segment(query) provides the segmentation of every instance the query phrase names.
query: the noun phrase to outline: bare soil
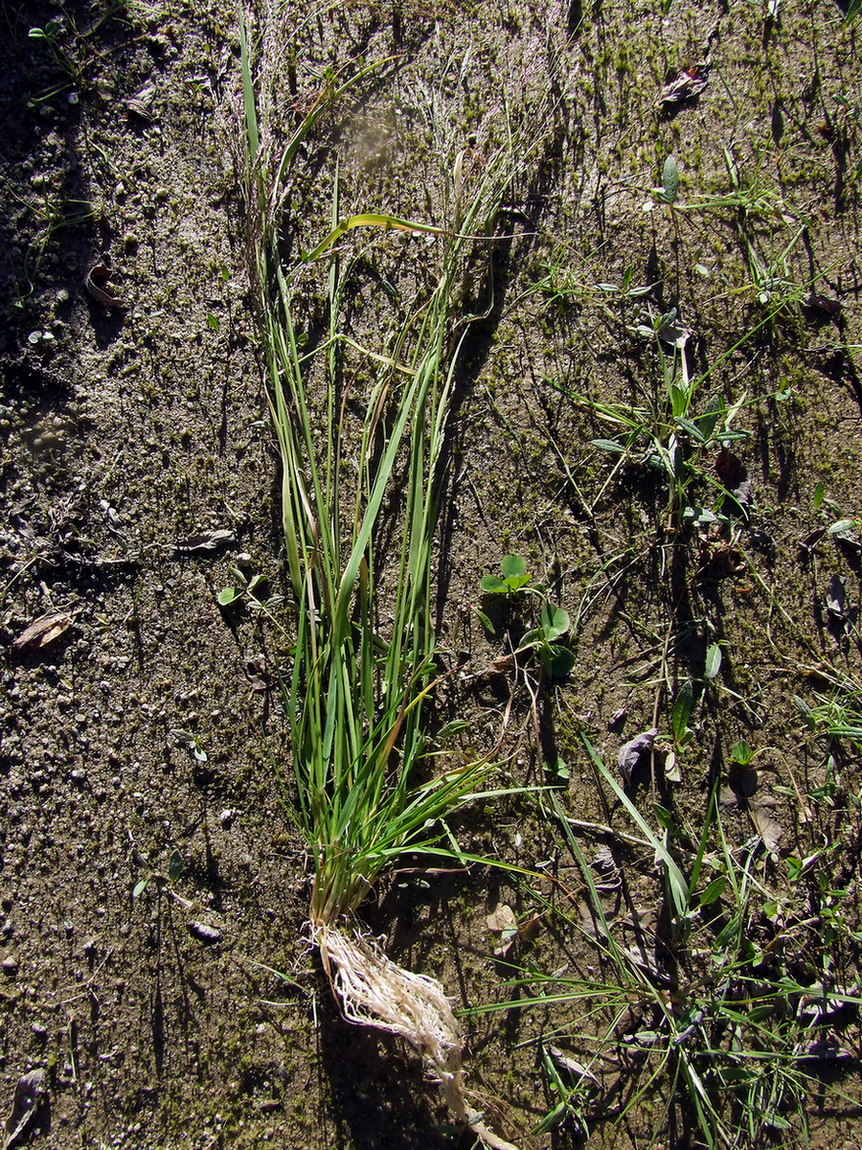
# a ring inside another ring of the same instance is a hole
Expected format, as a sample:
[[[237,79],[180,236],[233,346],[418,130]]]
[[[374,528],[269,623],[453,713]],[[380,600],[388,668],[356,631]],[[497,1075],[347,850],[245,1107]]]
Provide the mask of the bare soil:
[[[760,976],[859,994],[860,741],[806,722],[797,704],[858,703],[847,685],[862,682],[860,631],[860,151],[859,31],[830,0],[776,7],[742,0],[713,4],[412,2],[282,5],[279,73],[266,94],[287,132],[332,80],[375,61],[375,74],[324,122],[303,156],[291,209],[299,249],[325,235],[334,155],[342,165],[345,207],[436,221],[456,161],[470,179],[511,120],[535,116],[536,161],[501,219],[490,282],[479,269],[470,302],[486,307],[461,364],[439,559],[437,633],[452,673],[438,693],[439,720],[469,719],[460,753],[501,745],[501,785],[554,785],[569,817],[638,833],[591,768],[582,731],[614,771],[620,746],[654,725],[669,748],[681,685],[692,682],[696,704],[676,751],[681,780],[635,776],[629,790],[653,825],[666,809],[690,861],[713,793],[724,793],[723,831],[737,859],[746,858],[760,900],[746,926],[761,952]],[[290,762],[277,682],[290,662],[289,640],[265,611],[224,612],[216,602],[236,566],[283,595],[278,462],[268,421],[248,274],[248,228],[240,190],[241,108],[236,9],[220,0],[7,2],[0,19],[0,311],[0,656],[4,689],[0,719],[0,1101],[11,1146],[180,1148],[469,1147],[411,1052],[343,1021],[304,936],[308,864],[279,779]],[[562,827],[528,794],[480,804],[452,825],[462,846],[541,876],[520,880],[483,866],[451,874],[412,859],[370,899],[365,920],[400,963],[442,978],[459,1010],[509,1002],[514,974],[598,977],[603,965],[584,920],[584,881]],[[585,1057],[577,1036],[595,1026],[574,1002],[464,1016],[471,1101],[523,1148],[584,1144],[576,1125],[535,1132],[554,1101],[542,1068],[540,1039]],[[707,505],[721,483],[740,503],[724,529],[674,516],[668,481],[641,440],[622,458],[594,441],[626,438],[597,404],[663,410],[668,386],[649,326],[684,340],[698,417],[713,394],[740,405],[729,460],[693,447],[692,506]],[[633,1000],[602,1055],[599,1093],[586,1108],[590,1146],[705,1145],[680,1082],[670,1075],[651,1084],[635,1041],[657,1023]],[[737,1145],[858,1147],[860,1032],[853,1003],[828,1028],[842,1054],[786,1120]],[[513,637],[530,627],[532,605],[481,596],[478,583],[513,552],[571,617],[572,673],[550,684],[528,658],[506,664]],[[680,989],[669,966],[664,894],[651,851],[609,837],[626,895],[608,896],[608,913],[644,921],[669,1002]],[[366,338],[427,242],[414,236],[357,262],[349,322]],[[679,104],[659,104],[663,86],[708,61],[706,89]],[[17,1130],[15,1084],[32,1070],[45,1071],[37,1112]],[[524,929],[505,955],[488,914],[510,905]],[[740,739],[759,753],[746,780],[730,756]],[[671,153],[680,173],[674,206],[662,201]],[[693,951],[718,935],[715,919],[700,919]],[[270,10],[255,13],[255,34],[272,27]],[[289,602],[271,609],[290,633]]]

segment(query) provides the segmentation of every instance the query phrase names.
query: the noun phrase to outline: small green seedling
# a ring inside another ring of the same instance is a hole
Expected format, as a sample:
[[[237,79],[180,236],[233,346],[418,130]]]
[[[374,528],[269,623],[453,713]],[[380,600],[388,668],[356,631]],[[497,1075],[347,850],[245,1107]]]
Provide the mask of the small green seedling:
[[[745,739],[736,742],[731,746],[730,753],[731,761],[741,767],[747,767],[756,757],[759,752],[753,749]]]
[[[517,653],[533,650],[537,653],[543,669],[547,677],[554,679],[564,678],[573,668],[575,660],[574,651],[556,641],[567,635],[570,628],[570,618],[566,611],[546,601],[541,610],[539,627],[530,630],[521,639]]]
[[[172,888],[181,876],[184,868],[183,858],[178,850],[174,849],[169,856],[167,871],[153,870],[146,871],[133,888],[132,897],[136,899],[141,897],[149,887],[159,891],[167,891],[171,896],[184,905],[191,906],[186,900],[181,898]]]
[[[540,590],[531,584],[531,577],[526,571],[526,564],[522,557],[515,555],[508,555],[501,561],[500,568],[502,577],[494,575],[484,576],[480,582],[480,587],[483,593],[513,595],[519,592],[525,593],[536,592]]]
[[[565,677],[574,667],[574,655],[572,651],[557,641],[568,633],[571,624],[568,613],[548,600],[543,587],[533,582],[522,557],[508,554],[500,563],[501,576],[493,575],[483,577],[480,582],[481,591],[487,595],[504,595],[511,601],[514,596],[537,595],[544,600],[538,619],[538,624],[522,635],[518,643],[515,655],[533,651],[538,655],[546,676],[554,679]],[[495,631],[494,624],[487,614],[477,608],[477,613],[483,626],[490,635]]]
[[[226,613],[235,610],[242,606],[246,606],[255,611],[269,610],[283,602],[283,596],[272,596],[270,582],[268,577],[260,573],[252,575],[237,566],[228,569],[233,582],[222,589],[217,596],[217,603]]]
[[[172,729],[171,734],[180,744],[188,748],[192,753],[196,761],[203,763],[207,761],[208,757],[206,752],[203,748],[200,736],[192,732],[182,729]]]

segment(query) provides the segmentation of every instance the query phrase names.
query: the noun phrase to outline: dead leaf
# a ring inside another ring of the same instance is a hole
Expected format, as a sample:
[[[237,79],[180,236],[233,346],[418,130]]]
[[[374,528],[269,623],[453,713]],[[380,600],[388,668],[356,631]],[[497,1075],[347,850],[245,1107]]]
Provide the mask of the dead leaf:
[[[222,940],[222,932],[217,928],[203,922],[193,920],[187,923],[187,928],[190,935],[198,941],[206,945],[212,945]]]
[[[247,659],[245,663],[244,672],[252,691],[263,694],[269,690],[270,678],[266,668],[265,656],[259,653],[256,657]]]
[[[606,724],[608,731],[620,730],[624,724],[628,709],[624,706],[615,711]]]
[[[738,504],[743,513],[750,507],[752,500],[751,482],[746,469],[741,459],[726,448],[722,447],[715,457],[715,470],[722,485]]]
[[[517,922],[515,915],[511,907],[506,904],[499,904],[486,918],[486,923],[492,932],[500,935],[499,945],[495,947],[494,952],[497,957],[506,957],[519,937]]]
[[[71,616],[64,612],[54,612],[42,616],[29,624],[19,636],[12,641],[12,648],[19,651],[26,649],[41,650],[49,647],[63,636],[73,623]]]
[[[589,1068],[573,1058],[557,1047],[549,1045],[546,1049],[557,1070],[569,1075],[572,1081],[576,1085],[585,1079],[599,1086],[599,1081]]]
[[[775,814],[777,803],[775,797],[765,793],[752,796],[747,803],[749,815],[755,830],[760,837],[767,852],[771,854],[777,853],[783,833],[783,829]]]
[[[519,939],[523,941],[532,941],[537,937],[543,916],[540,914],[536,914],[518,923],[517,929]]]
[[[843,624],[847,618],[846,611],[845,588],[844,578],[837,574],[832,574],[826,592],[826,603],[828,613]]]
[[[799,550],[802,558],[808,559],[813,553],[817,545],[827,533],[826,527],[821,527],[812,532],[801,541],[799,545]]]
[[[810,311],[821,314],[825,320],[834,319],[840,315],[843,306],[841,301],[835,298],[827,296],[821,293],[812,292],[807,299],[805,305]]]
[[[590,862],[590,867],[595,873],[599,880],[596,884],[596,890],[600,893],[612,893],[621,887],[622,880],[618,865],[610,849],[605,845]]]
[[[16,1085],[13,1100],[12,1111],[5,1125],[7,1136],[2,1150],[11,1150],[18,1145],[23,1143],[25,1136],[29,1138],[34,1133],[37,1120],[47,1130],[50,1125],[49,1097],[47,1092],[46,1073],[43,1069],[36,1069],[21,1077]]]
[[[90,269],[84,281],[84,285],[88,293],[95,301],[108,308],[123,310],[129,305],[117,294],[109,282],[110,270],[103,264],[98,264]]]
[[[834,1037],[820,1038],[806,1045],[799,1045],[794,1052],[797,1060],[801,1062],[836,1063],[844,1063],[857,1060],[855,1055],[847,1049],[840,1047]]]
[[[618,755],[618,766],[626,782],[630,781],[632,773],[643,757],[651,752],[658,732],[656,727],[639,734],[620,748]]]
[[[217,529],[194,536],[174,544],[175,552],[179,555],[189,555],[214,553],[236,544],[236,537],[234,532],[228,529]]]
[[[149,122],[152,120],[152,106],[156,92],[155,85],[149,84],[142,88],[132,97],[125,101],[125,106],[129,112]]]
[[[660,105],[679,104],[695,98],[707,88],[710,67],[706,64],[696,64],[688,68],[679,71],[676,76],[665,85],[658,101]]]

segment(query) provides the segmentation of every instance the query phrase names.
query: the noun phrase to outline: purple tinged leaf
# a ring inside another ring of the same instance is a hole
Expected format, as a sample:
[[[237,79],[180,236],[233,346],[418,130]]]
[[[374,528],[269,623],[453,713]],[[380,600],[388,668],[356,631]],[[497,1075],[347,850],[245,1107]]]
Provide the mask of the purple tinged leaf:
[[[620,771],[626,781],[630,781],[633,772],[643,756],[651,752],[658,732],[656,727],[639,734],[621,747],[618,756],[618,763]]]

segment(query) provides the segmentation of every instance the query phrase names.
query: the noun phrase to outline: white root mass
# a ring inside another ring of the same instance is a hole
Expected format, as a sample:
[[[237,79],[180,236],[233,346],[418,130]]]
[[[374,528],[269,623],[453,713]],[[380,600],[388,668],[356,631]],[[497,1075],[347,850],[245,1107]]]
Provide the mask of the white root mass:
[[[422,1057],[427,1068],[442,1086],[449,1106],[457,1120],[469,1125],[481,1142],[493,1150],[518,1150],[481,1123],[479,1115],[469,1111],[462,1093],[461,1035],[449,1001],[440,984],[433,978],[405,970],[386,956],[372,941],[356,932],[346,932],[327,923],[312,926],[312,941],[318,946],[323,964],[345,1016],[351,1022],[396,1034],[411,1044]]]

